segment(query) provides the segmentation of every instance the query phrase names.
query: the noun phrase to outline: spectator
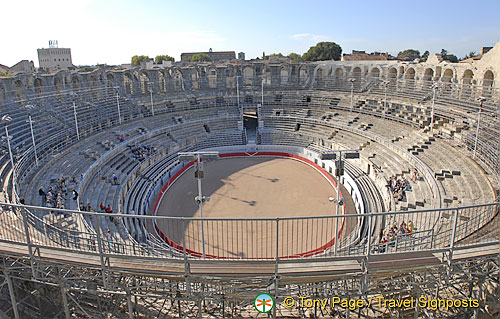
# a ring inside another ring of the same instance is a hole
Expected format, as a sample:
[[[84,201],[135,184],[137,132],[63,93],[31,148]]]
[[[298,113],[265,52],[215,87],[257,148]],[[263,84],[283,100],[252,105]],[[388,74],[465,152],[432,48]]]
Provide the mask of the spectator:
[[[89,211],[93,211],[92,210],[90,203],[88,203],[86,209],[86,211],[91,212]]]
[[[100,205],[100,209],[103,213],[105,211],[105,207],[101,201]]]
[[[112,210],[109,204],[106,209],[106,213],[111,214],[112,214]],[[110,215],[110,219],[113,223],[114,222],[114,218],[111,216]]]
[[[77,191],[75,190],[77,189],[73,189],[73,200],[77,201],[75,200],[77,200],[79,195]]]
[[[113,173],[112,177],[113,181],[114,186],[115,185],[118,185],[118,180],[117,176]]]

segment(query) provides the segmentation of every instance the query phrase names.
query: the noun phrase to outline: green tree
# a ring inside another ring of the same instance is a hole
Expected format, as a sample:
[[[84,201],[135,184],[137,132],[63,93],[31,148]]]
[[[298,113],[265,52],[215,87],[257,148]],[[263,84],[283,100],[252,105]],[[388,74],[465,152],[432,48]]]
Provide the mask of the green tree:
[[[159,55],[155,57],[154,62],[157,64],[161,64],[163,60],[164,61],[170,61],[175,62],[175,59],[172,57],[168,55]]]
[[[426,51],[422,54],[421,59],[422,63],[423,62],[427,61],[428,58],[430,53],[428,52],[430,51]]]
[[[441,51],[441,56],[444,61],[448,61],[453,63],[457,63],[458,62],[458,58],[455,56],[457,55],[449,54],[447,50],[443,49]]]
[[[144,55],[139,55],[141,56],[135,55],[131,58],[132,65],[137,66],[139,66],[140,65],[142,61],[149,59],[149,57]]]
[[[204,53],[198,53],[193,55],[190,60],[192,62],[210,62],[212,61],[209,55]]]
[[[276,56],[283,57],[283,54],[281,53],[274,53],[272,54],[263,56],[264,61],[265,60],[267,60],[272,56]]]
[[[412,61],[416,59],[420,58],[420,53],[418,50],[412,49],[408,49],[398,53],[397,58],[399,60],[408,61]]]
[[[292,60],[293,63],[298,63],[303,61],[303,60],[302,56],[296,53],[291,53],[287,56]]]
[[[475,57],[476,55],[477,57],[477,53],[474,51],[470,51],[469,53],[462,58],[462,60],[464,60]]]
[[[308,51],[304,54],[302,58],[306,61],[312,61],[335,60],[340,60],[342,49],[339,45],[334,42],[319,42],[314,46],[310,47]]]

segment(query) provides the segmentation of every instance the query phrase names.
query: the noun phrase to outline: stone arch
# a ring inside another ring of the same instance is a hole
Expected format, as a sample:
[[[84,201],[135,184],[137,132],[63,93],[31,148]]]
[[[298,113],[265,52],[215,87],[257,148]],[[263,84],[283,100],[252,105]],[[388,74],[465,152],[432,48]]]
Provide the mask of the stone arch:
[[[399,68],[399,72],[398,75],[399,73],[399,78],[402,78],[405,72],[405,68],[404,66],[400,66]]]
[[[43,93],[43,84],[42,79],[38,78],[35,78],[34,81],[35,96],[40,97]]]
[[[415,73],[416,73],[414,68],[410,67],[411,68],[408,68],[404,74],[405,74],[405,79],[408,80],[415,80]]]
[[[308,73],[307,71],[307,67],[303,65],[299,69],[299,83],[304,85],[307,80]]]
[[[79,91],[79,90],[81,87],[81,82],[79,76],[75,75],[74,75],[71,80],[71,83],[73,91]]]
[[[483,87],[489,87],[489,88],[493,87],[494,81],[494,75],[492,71],[490,70],[488,70],[484,73],[483,78]]]
[[[114,75],[112,73],[108,73],[106,74],[106,78],[107,84],[105,85],[109,88],[111,88],[115,87],[115,82]]]
[[[234,75],[235,77],[235,72],[234,68],[230,65],[227,65],[225,71],[225,82],[226,88],[234,88],[235,86],[235,80]]]
[[[165,93],[167,90],[167,82],[165,73],[163,71],[159,71],[158,73],[158,77],[159,83],[160,92]]]
[[[339,82],[343,79],[344,75],[344,69],[342,68],[336,68],[333,74],[335,82]]]
[[[179,70],[175,70],[173,74],[174,86],[174,90],[177,91],[183,91],[184,89],[183,75],[181,71]]]
[[[0,83],[0,102],[6,101],[5,100],[5,90],[4,86]]]
[[[488,70],[484,73],[482,82],[483,86],[483,95],[488,96],[488,97],[491,96],[492,90],[494,83],[494,75],[492,71],[490,70]]]
[[[148,88],[150,80],[149,76],[146,72],[142,71],[144,72],[140,72],[140,81],[141,93],[144,94],[149,93]]]
[[[99,95],[98,94],[99,81],[97,76],[95,75],[91,75],[90,78],[90,85],[91,93],[93,98],[98,98]]]
[[[191,82],[193,89],[200,89],[199,80],[200,77],[199,74],[198,70],[196,68],[192,68],[191,71]]]
[[[243,82],[244,86],[251,86],[253,82],[254,74],[254,69],[250,67],[246,66],[248,67],[244,67],[243,72]]]
[[[57,76],[54,79],[54,87],[57,92],[59,92],[63,90],[63,85],[61,77]]]
[[[288,82],[289,77],[289,73],[288,68],[282,67],[280,69],[280,81],[281,85],[287,84]]]
[[[218,77],[216,68],[213,67],[208,69],[208,80],[209,88],[213,88],[211,89],[217,88],[217,79]]]
[[[441,82],[451,83],[452,80],[454,75],[453,69],[451,69],[449,68],[445,70],[441,78]]]
[[[426,70],[425,68],[423,79],[425,81],[432,81],[434,76],[434,70],[431,68],[427,68]]]
[[[14,83],[14,87],[15,95],[16,99],[25,99],[26,97],[26,89],[23,82],[20,80],[16,80]]]
[[[133,78],[131,74],[129,73],[124,73],[123,82],[124,80],[125,93],[128,94],[132,94],[136,93],[134,91]]]
[[[465,84],[472,84],[472,82],[474,75],[473,71],[469,69],[468,69],[464,71],[462,79],[464,85]]]
[[[379,68],[377,67],[375,67],[371,69],[370,73],[370,77],[374,79],[378,79],[380,76],[381,72]]]
[[[397,68],[393,67],[389,69],[388,78],[389,80],[396,79],[397,79],[397,77],[398,73]]]

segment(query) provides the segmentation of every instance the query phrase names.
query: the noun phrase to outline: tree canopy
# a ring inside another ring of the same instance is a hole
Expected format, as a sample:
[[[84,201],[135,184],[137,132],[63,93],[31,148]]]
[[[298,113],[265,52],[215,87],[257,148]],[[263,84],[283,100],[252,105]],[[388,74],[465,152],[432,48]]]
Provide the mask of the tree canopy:
[[[164,61],[170,61],[175,62],[175,59],[172,57],[168,55],[157,55],[154,60],[156,64],[161,64],[163,60]]]
[[[190,60],[192,62],[208,62],[212,61],[209,55],[204,53],[198,53],[193,55]]]
[[[149,57],[144,55],[137,56],[139,55],[134,55],[131,59],[132,65],[137,66],[139,66],[140,65],[142,61],[149,59]]]
[[[302,56],[296,53],[291,53],[287,56],[292,60],[293,63],[298,63],[303,61],[303,60]]]
[[[428,53],[430,52],[426,50],[422,55],[421,57],[421,61],[423,62],[427,61],[428,58],[430,53]]]
[[[309,50],[301,57],[306,61],[313,61],[334,60],[340,60],[342,49],[339,45],[334,42],[320,42],[313,46],[309,48]]]
[[[449,54],[447,50],[443,49],[441,51],[441,56],[444,61],[448,61],[454,63],[458,62],[458,59],[456,55],[450,54]]]
[[[416,59],[420,58],[420,53],[418,50],[412,49],[407,49],[403,51],[398,52],[397,59],[400,60],[408,61],[412,61]]]

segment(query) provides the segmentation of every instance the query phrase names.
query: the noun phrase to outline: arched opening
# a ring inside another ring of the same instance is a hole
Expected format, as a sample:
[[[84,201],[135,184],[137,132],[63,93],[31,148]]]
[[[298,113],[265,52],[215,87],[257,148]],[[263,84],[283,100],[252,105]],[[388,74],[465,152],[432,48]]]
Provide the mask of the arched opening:
[[[336,68],[334,72],[334,81],[337,83],[341,82],[344,76],[344,70],[341,68]]]
[[[472,95],[472,87],[474,74],[471,69],[467,69],[464,73],[462,79],[462,96],[465,97],[471,97]]]
[[[177,91],[183,91],[184,89],[183,76],[181,72],[182,71],[176,70],[174,76],[174,90]]]
[[[129,73],[125,73],[124,76],[124,85],[126,94],[134,94],[134,88],[133,84],[132,77]]]
[[[373,67],[371,71],[370,72],[370,77],[373,79],[378,79],[380,76],[380,69],[376,67],[374,69]]]
[[[193,89],[199,90],[198,89],[200,88],[199,83],[199,74],[197,69],[193,68],[191,70],[191,82]]]
[[[280,83],[283,85],[287,83],[288,83],[289,73],[287,68],[282,67],[280,70]]]
[[[42,80],[40,78],[36,78],[34,81],[35,96],[40,97],[42,95],[43,91],[43,87]]]
[[[389,69],[388,77],[390,79],[388,80],[397,79],[397,73],[398,73],[396,68],[393,67]]]
[[[21,99],[25,99],[26,97],[26,92],[24,84],[20,80],[16,80],[14,84],[14,88],[15,94],[16,99],[20,100]]]
[[[320,67],[316,69],[316,74],[315,81],[316,79],[316,84],[318,87],[322,87],[324,84],[324,79],[326,76],[327,71],[324,68]]]
[[[490,96],[491,96],[492,90],[492,88],[494,84],[494,75],[492,71],[491,70],[487,70],[484,74],[483,79],[483,95]]]
[[[55,77],[54,80],[54,86],[56,91],[59,92],[63,90],[63,86],[62,79],[59,77]]]
[[[414,80],[415,78],[415,69],[411,68],[408,68],[405,73],[405,79],[408,80]]]
[[[254,72],[253,68],[249,67],[245,67],[243,70],[243,80],[244,86],[249,87],[251,87],[253,82]]]
[[[451,69],[446,69],[444,72],[442,77],[441,78],[441,82],[450,83],[451,83],[453,76],[453,70]]]
[[[301,84],[301,85],[306,83],[308,74],[307,75],[307,70],[306,66],[301,66],[299,69],[299,84]]]
[[[159,85],[160,91],[161,93],[165,93],[167,91],[166,78],[165,74],[161,71],[159,72],[158,73]]]
[[[148,93],[149,92],[148,88],[150,80],[148,74],[144,72],[141,72],[140,75],[140,79],[141,93],[144,94]]]
[[[98,98],[98,78],[94,75],[93,74],[90,78],[90,85],[92,97],[95,99]]]
[[[213,89],[216,88],[217,88],[217,70],[214,68],[212,68],[208,70],[208,80],[209,88]]]
[[[113,74],[109,73],[106,75],[107,83],[107,87],[110,88],[116,87],[115,86],[114,82],[114,78]]]
[[[80,83],[80,79],[77,75],[73,76],[71,80],[72,86],[73,91],[78,92],[81,86]]]
[[[430,68],[427,68],[426,70],[425,68],[423,80],[426,81],[432,81],[434,76],[434,70]]]
[[[234,70],[231,66],[228,66],[225,71],[226,87],[227,88],[233,88],[235,87]]]
[[[5,89],[1,83],[0,84],[0,102],[6,101],[5,100]]]

